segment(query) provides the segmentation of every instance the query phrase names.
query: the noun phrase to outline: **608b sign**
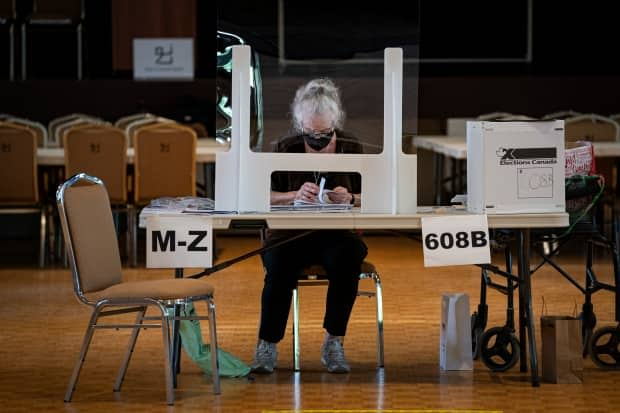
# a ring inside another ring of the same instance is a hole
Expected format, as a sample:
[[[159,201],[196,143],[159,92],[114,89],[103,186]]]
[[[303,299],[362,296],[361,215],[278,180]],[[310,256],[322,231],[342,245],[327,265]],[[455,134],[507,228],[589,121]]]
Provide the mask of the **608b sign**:
[[[196,216],[189,216],[177,217],[154,216],[147,218],[147,268],[178,268],[197,267],[208,268],[212,266],[212,217]]]
[[[463,215],[459,216],[444,216],[422,217],[422,224],[423,245],[424,253],[424,263],[425,267],[467,264],[481,264],[490,262],[490,252],[487,219],[486,215]]]
[[[483,231],[472,231],[468,232],[464,231],[457,232],[454,234],[450,232],[445,232],[440,234],[434,233],[428,233],[424,238],[425,247],[430,250],[434,250],[438,248],[449,249],[456,247],[456,248],[483,247],[487,245],[487,234]]]

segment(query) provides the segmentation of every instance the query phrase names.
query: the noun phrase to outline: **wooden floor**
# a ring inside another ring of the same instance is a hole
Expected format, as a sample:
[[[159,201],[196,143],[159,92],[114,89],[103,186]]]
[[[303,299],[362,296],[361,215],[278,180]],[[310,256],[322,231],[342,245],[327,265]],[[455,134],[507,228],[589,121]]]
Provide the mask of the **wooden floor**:
[[[319,349],[322,337],[323,287],[306,288],[301,292],[302,312],[301,336],[302,350],[302,373],[293,373],[290,335],[279,345],[279,368],[274,375],[235,379],[222,379],[222,395],[213,396],[210,380],[184,356],[174,408],[166,406],[160,333],[153,330],[141,334],[121,392],[112,392],[113,383],[128,336],[127,332],[97,331],[71,403],[63,403],[64,390],[77,357],[90,309],[78,302],[73,295],[69,270],[60,268],[40,270],[23,266],[0,269],[0,299],[2,311],[0,330],[0,396],[3,412],[59,411],[76,412],[136,412],[201,411],[234,412],[289,411],[358,411],[483,410],[510,412],[611,412],[620,410],[620,371],[602,371],[586,358],[583,384],[561,385],[544,383],[537,389],[530,385],[529,374],[519,372],[518,366],[505,373],[492,373],[479,361],[475,361],[474,372],[444,372],[439,369],[440,296],[444,292],[468,292],[473,312],[479,300],[480,270],[472,266],[423,269],[420,244],[407,238],[384,235],[366,236],[370,258],[377,266],[383,278],[386,346],[384,371],[375,370],[375,329],[374,300],[360,296],[354,309],[344,347],[353,371],[346,375],[332,375],[325,372],[319,361]],[[248,363],[252,360],[257,331],[262,274],[259,258],[251,259],[234,265],[210,278],[216,289],[219,345]],[[543,295],[549,314],[572,314],[576,303],[580,306],[582,298],[577,289],[548,269],[536,274],[533,280],[534,309],[539,343],[539,320]],[[256,238],[234,236],[217,240],[223,259],[258,246]],[[615,325],[612,293],[600,292],[593,297],[599,325]],[[488,327],[502,325],[505,319],[506,297],[495,291],[489,291],[490,318]],[[125,270],[126,278],[132,280],[171,277],[171,271],[140,269]],[[608,258],[597,268],[599,279],[611,282],[611,266]],[[582,275],[579,258],[566,257],[568,268]]]

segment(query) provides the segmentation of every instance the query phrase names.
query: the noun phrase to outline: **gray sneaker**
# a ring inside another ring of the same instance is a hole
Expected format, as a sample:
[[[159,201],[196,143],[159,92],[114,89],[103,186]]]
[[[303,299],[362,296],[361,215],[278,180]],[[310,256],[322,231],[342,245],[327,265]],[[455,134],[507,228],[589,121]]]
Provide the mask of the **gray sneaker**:
[[[251,367],[252,372],[263,374],[271,374],[276,366],[277,358],[277,353],[276,344],[264,340],[260,340],[258,345],[256,349],[254,360]]]
[[[327,371],[330,373],[347,373],[350,371],[350,367],[345,358],[343,345],[338,337],[329,337],[323,344],[321,350],[321,361],[323,365],[327,366]]]

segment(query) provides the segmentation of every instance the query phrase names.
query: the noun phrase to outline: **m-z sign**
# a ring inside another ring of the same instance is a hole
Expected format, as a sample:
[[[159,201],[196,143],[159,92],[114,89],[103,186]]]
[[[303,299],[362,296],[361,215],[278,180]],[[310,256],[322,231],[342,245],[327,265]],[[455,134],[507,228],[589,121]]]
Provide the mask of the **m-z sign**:
[[[208,268],[212,266],[212,217],[196,216],[189,215],[180,217],[152,216],[147,219],[147,268],[180,268],[195,267]]]

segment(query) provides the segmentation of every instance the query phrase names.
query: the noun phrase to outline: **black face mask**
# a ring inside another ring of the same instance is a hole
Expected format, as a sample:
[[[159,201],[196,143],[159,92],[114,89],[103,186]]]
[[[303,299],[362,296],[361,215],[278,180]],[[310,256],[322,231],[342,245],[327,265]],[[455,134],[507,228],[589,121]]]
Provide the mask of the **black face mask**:
[[[316,137],[311,135],[303,135],[305,141],[314,151],[319,151],[326,147],[330,142],[332,138],[332,135],[329,135],[329,137],[323,136]]]

